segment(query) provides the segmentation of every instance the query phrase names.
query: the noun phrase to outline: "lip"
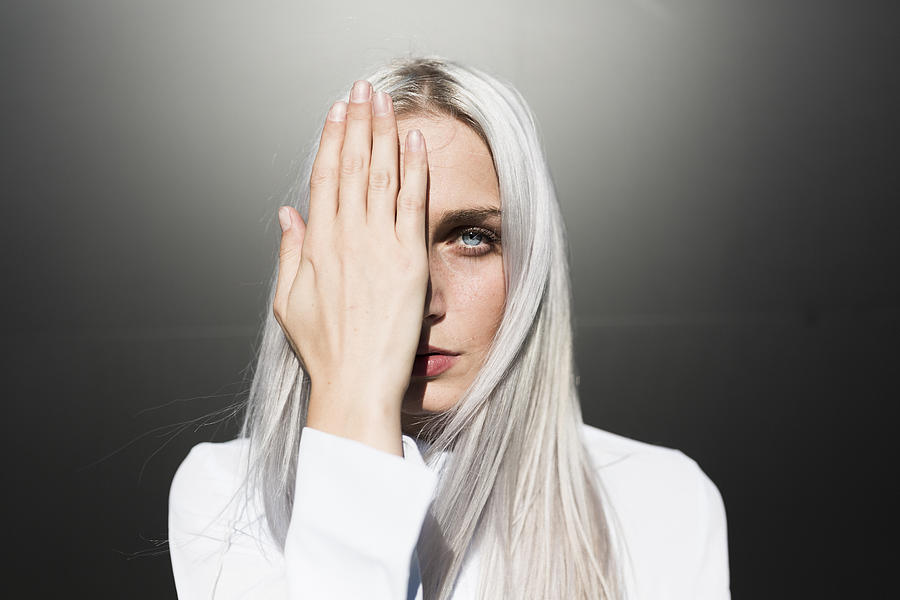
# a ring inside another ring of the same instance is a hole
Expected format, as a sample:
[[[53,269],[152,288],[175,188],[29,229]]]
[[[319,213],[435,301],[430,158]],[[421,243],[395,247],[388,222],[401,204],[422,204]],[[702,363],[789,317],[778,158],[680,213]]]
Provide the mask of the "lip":
[[[416,358],[413,362],[413,366],[411,375],[414,377],[436,377],[454,365],[458,359],[459,353],[450,352],[449,350],[443,350],[434,346],[427,346],[426,353],[416,354]]]
[[[455,356],[459,354],[458,352],[454,352],[438,347],[429,345],[425,346],[420,345],[417,350],[416,354],[417,356],[429,354],[441,354],[451,356]]]

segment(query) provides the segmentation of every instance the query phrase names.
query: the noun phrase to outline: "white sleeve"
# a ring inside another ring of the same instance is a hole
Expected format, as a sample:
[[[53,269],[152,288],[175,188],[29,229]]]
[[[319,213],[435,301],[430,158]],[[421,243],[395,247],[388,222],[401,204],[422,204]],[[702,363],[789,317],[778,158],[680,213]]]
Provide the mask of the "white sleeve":
[[[699,491],[699,505],[700,525],[698,529],[699,549],[699,567],[696,574],[694,598],[698,600],[730,600],[730,583],[726,515],[724,503],[717,487],[705,473],[697,466]]]
[[[178,596],[181,600],[251,598],[298,600],[365,597],[374,600],[406,600],[414,548],[437,482],[437,476],[426,466],[410,438],[404,439],[404,457],[393,455],[359,442],[304,426],[299,449],[293,509],[283,554],[269,536],[261,511],[252,509],[238,516],[226,509],[237,487],[236,461],[224,456],[226,444],[200,444],[194,447],[176,473],[170,492],[169,517],[170,551]]]
[[[357,598],[402,600],[406,598],[412,556],[438,477],[422,463],[376,449],[363,443],[305,427],[301,438],[293,512],[285,549],[290,589],[303,590],[303,598]]]

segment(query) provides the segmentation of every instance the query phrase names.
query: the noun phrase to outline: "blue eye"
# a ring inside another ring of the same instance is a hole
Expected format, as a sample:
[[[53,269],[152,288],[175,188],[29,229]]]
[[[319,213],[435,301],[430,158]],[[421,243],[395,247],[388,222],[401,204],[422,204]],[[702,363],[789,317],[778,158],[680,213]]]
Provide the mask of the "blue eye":
[[[467,230],[469,231],[464,232],[461,237],[465,238],[466,236],[470,236],[469,239],[472,239],[471,236],[473,232],[471,230]],[[476,232],[474,233],[475,237],[485,237],[480,233]],[[478,245],[478,244],[477,240],[474,245]],[[467,245],[472,245],[465,242],[463,242]]]
[[[480,227],[469,227],[461,229],[456,237],[462,241],[461,246],[461,251],[464,255],[471,256],[479,256],[484,255],[494,250],[500,239],[496,233],[488,229]]]

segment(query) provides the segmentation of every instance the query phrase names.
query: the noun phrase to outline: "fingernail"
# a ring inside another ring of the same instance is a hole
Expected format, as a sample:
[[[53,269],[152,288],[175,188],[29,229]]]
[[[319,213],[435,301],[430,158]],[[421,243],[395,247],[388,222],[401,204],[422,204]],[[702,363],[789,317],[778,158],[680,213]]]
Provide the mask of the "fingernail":
[[[371,86],[367,80],[359,80],[354,83],[351,93],[350,99],[354,102],[364,102],[369,100],[371,96]]]
[[[334,121],[340,122],[345,120],[346,116],[347,108],[347,104],[342,101],[336,101],[332,106],[327,116],[327,119]]]
[[[414,129],[408,133],[407,142],[408,149],[411,151],[421,151],[423,147],[423,141],[421,133],[418,129]]]
[[[375,93],[374,104],[374,112],[376,116],[383,116],[389,114],[390,110],[390,96],[385,92],[379,91]]]
[[[286,207],[281,207],[278,212],[279,219],[281,228],[283,232],[287,231],[291,226],[291,219],[289,209]]]

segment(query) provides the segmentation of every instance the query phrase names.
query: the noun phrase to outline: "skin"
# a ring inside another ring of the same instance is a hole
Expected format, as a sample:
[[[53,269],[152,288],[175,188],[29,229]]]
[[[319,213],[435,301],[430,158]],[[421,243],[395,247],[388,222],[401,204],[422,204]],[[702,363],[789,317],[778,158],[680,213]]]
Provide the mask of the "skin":
[[[307,426],[358,441],[393,454],[402,455],[401,428],[413,431],[415,416],[452,407],[476,374],[499,323],[506,295],[499,240],[491,240],[490,231],[499,234],[499,216],[448,222],[447,211],[476,208],[499,209],[499,191],[488,149],[476,134],[454,119],[411,117],[397,123],[388,94],[373,95],[368,82],[357,81],[348,103],[336,102],[326,120],[310,180],[310,208],[308,225],[292,207],[281,207],[282,240],[273,313],[311,380]],[[459,353],[452,368],[436,377],[411,377],[416,350],[425,343]],[[425,136],[420,145],[414,143],[419,133]]]
[[[499,216],[473,219],[454,224],[441,220],[449,211],[474,208],[501,208],[498,180],[489,149],[473,130],[455,118],[414,117],[400,120],[398,124],[401,140],[413,127],[422,131],[429,146],[428,224],[429,284],[421,337],[425,344],[460,353],[450,369],[434,377],[412,377],[402,404],[403,431],[412,435],[418,432],[418,416],[452,408],[477,374],[502,319],[506,295],[502,256],[502,241],[492,245],[487,237],[465,228],[482,227],[501,235]]]

